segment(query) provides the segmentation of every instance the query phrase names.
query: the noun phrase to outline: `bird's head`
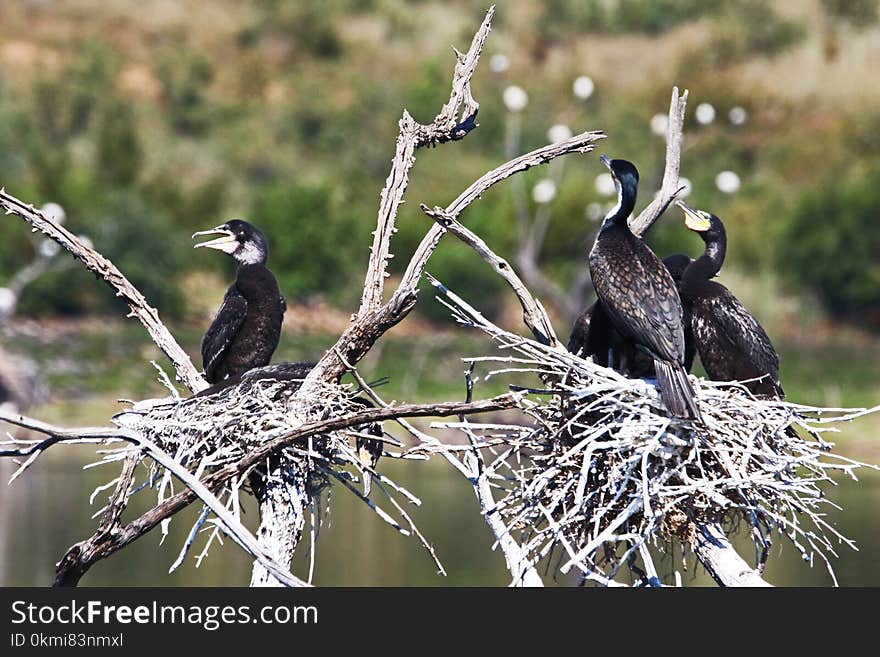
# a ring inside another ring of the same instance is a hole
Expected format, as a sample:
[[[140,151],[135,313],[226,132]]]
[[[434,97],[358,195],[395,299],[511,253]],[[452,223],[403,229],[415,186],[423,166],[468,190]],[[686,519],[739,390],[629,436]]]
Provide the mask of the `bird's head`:
[[[626,160],[618,159],[612,159],[605,155],[601,155],[599,159],[609,170],[616,187],[626,195],[630,197],[635,198],[637,191],[639,179],[639,174],[634,164]]]
[[[674,281],[680,282],[686,268],[692,263],[692,259],[685,254],[674,254],[663,259],[663,262],[667,269],[670,273]]]
[[[194,248],[205,247],[222,251],[232,256],[239,265],[254,264],[264,264],[268,257],[268,245],[265,235],[253,225],[245,221],[235,219],[213,229],[198,232],[193,234],[193,238],[204,235],[220,235],[214,239],[195,245]]]
[[[699,234],[705,242],[710,242],[715,241],[725,236],[725,231],[724,226],[720,218],[713,214],[702,210],[698,210],[690,207],[682,200],[678,199],[675,202],[683,212],[685,224],[687,228]]]

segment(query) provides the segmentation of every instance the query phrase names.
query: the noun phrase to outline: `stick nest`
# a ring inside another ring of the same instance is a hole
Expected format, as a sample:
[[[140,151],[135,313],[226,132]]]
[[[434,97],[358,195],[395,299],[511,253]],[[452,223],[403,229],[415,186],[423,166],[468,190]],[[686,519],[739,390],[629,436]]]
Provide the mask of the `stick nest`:
[[[855,477],[854,470],[867,465],[834,453],[821,434],[837,430],[828,425],[851,420],[876,409],[823,409],[778,400],[756,399],[742,385],[718,383],[691,377],[704,421],[703,426],[669,418],[652,381],[626,378],[592,362],[501,329],[442,285],[437,286],[457,322],[483,331],[494,339],[502,354],[466,360],[491,368],[486,378],[503,374],[525,385],[537,375],[545,386],[520,406],[532,421],[511,425],[460,423],[446,425],[464,431],[475,445],[495,444],[487,466],[505,524],[534,564],[561,547],[560,571],[576,569],[584,579],[614,585],[624,566],[640,584],[657,583],[656,553],[670,550],[673,543],[692,544],[699,525],[717,522],[731,534],[745,527],[756,548],[756,567],[761,572],[774,534],[785,538],[812,564],[818,556],[834,579],[830,559],[840,544],[856,547],[826,520],[826,509],[838,507],[823,492],[835,472]]]
[[[203,473],[237,461],[254,449],[307,423],[356,413],[369,404],[348,384],[324,384],[307,397],[298,391],[312,364],[288,363],[250,371],[241,382],[211,394],[182,399],[172,398],[139,402],[113,419],[118,424],[142,433],[201,479]],[[310,437],[273,455],[271,465],[267,462],[252,468],[237,480],[230,480],[217,495],[240,520],[240,491],[261,486],[254,473],[280,469],[292,473],[305,483],[309,505],[313,560],[315,538],[322,518],[321,493],[334,480],[349,489],[383,520],[404,535],[416,534],[436,561],[435,555],[395,496],[415,504],[421,501],[405,489],[374,470],[380,455],[399,456],[381,450],[386,443],[399,444],[395,439],[385,434],[378,422]],[[180,564],[202,528],[212,530],[203,551],[197,558],[198,566],[214,539],[221,539],[220,522],[205,508],[195,524],[172,570]],[[174,493],[172,474],[158,464],[147,460],[147,477],[133,492],[146,488],[155,489],[160,503]],[[395,508],[399,521],[383,510],[355,486],[372,480]],[[105,451],[102,463],[117,461],[130,454],[130,447]],[[372,452],[372,458],[361,449],[366,445]],[[167,521],[163,526],[163,534],[168,532]]]

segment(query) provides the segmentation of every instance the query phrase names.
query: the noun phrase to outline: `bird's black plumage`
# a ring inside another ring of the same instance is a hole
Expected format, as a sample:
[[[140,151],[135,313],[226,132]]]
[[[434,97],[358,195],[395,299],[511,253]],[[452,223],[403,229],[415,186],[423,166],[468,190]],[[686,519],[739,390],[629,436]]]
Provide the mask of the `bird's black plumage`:
[[[206,378],[212,385],[239,377],[249,370],[268,365],[280,339],[282,321],[286,306],[275,277],[267,267],[268,245],[264,234],[246,221],[233,220],[214,229],[195,234],[221,234],[219,238],[198,245],[223,251],[233,257],[237,264],[236,279],[228,289],[218,312],[202,340],[201,349]]]
[[[745,381],[744,385],[755,395],[783,398],[784,394],[778,375],[779,358],[765,330],[755,318],[725,286],[710,279],[717,275],[725,259],[727,239],[723,222],[713,214],[689,208],[685,203],[678,202],[684,212],[688,228],[700,235],[706,246],[704,254],[687,267],[682,277],[681,292],[682,301],[690,309],[692,329],[702,364],[709,378],[718,381]]]
[[[589,256],[590,272],[597,295],[616,330],[623,336],[633,341],[635,347],[653,359],[663,402],[671,414],[681,418],[701,419],[694,399],[694,393],[684,368],[685,346],[681,301],[671,274],[650,248],[629,229],[627,219],[634,209],[637,192],[638,172],[633,164],[624,160],[611,160],[603,156],[602,161],[611,171],[618,193],[618,203],[603,223]]]
[[[636,348],[632,340],[624,338],[614,327],[601,302],[597,300],[579,315],[573,326],[568,345],[568,350],[585,358],[592,357],[597,364],[615,369],[632,378],[654,378],[656,374],[652,358]],[[685,343],[684,367],[687,372],[691,370],[696,352],[690,321],[689,309],[683,305],[683,323]],[[684,270],[693,260],[685,254],[675,254],[662,259],[678,288]]]

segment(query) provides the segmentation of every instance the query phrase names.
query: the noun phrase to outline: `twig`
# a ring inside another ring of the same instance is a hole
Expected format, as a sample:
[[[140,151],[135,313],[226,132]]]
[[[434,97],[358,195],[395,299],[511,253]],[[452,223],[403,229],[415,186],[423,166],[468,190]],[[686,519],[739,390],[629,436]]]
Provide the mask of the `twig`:
[[[501,258],[490,249],[484,240],[438,207],[431,209],[422,203],[421,209],[439,224],[477,252],[511,287],[518,299],[523,310],[523,321],[538,341],[551,347],[559,347],[558,341],[547,313],[534,298],[507,261]]]

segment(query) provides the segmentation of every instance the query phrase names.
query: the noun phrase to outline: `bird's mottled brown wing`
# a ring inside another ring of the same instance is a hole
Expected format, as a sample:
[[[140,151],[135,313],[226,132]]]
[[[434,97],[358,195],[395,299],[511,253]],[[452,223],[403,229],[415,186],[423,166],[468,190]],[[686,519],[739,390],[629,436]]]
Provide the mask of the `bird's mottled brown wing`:
[[[779,360],[778,355],[766,332],[757,320],[730,291],[720,284],[716,284],[723,291],[710,301],[710,307],[719,328],[740,351],[745,354],[759,372],[769,374],[773,383],[778,384],[779,378],[778,374]]]
[[[596,290],[615,326],[621,333],[632,338],[636,343],[661,359],[679,363],[683,362],[685,349],[682,321],[682,306],[674,281],[666,268],[653,252],[638,238],[619,234],[612,234],[598,240],[590,256],[590,270]]]

